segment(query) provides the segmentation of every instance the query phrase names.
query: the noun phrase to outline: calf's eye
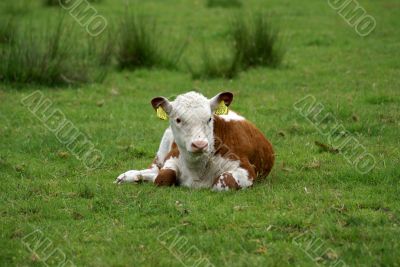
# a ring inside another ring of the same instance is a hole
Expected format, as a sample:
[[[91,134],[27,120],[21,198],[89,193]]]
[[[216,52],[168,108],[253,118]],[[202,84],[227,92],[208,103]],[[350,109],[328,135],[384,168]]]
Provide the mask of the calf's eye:
[[[181,119],[179,118],[178,118],[176,119],[176,123],[179,123],[177,124],[181,123]]]
[[[210,123],[212,119],[213,118],[209,118],[208,122],[206,123]]]

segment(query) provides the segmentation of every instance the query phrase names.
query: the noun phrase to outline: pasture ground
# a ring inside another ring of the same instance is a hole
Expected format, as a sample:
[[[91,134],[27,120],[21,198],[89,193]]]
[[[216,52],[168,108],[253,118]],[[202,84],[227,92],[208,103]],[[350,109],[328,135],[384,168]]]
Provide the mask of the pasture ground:
[[[190,74],[182,70],[173,71],[163,70],[113,71],[103,84],[92,84],[69,88],[52,88],[35,85],[26,86],[0,85],[0,175],[1,199],[0,266],[44,266],[40,261],[46,254],[39,248],[33,252],[26,248],[34,242],[26,236],[36,230],[51,241],[51,248],[58,248],[77,266],[176,266],[193,264],[199,255],[216,266],[302,266],[344,264],[351,266],[400,266],[400,230],[399,150],[400,102],[400,2],[389,0],[359,0],[360,5],[378,21],[375,31],[367,37],[361,37],[329,6],[328,1],[244,1],[241,8],[207,8],[205,1],[155,0],[137,2],[132,8],[157,18],[171,38],[185,38],[189,43],[184,59],[195,64],[200,62],[202,42],[223,51],[232,15],[245,10],[265,10],[284,35],[287,52],[283,65],[277,69],[257,68],[243,72],[235,79],[192,80]],[[224,89],[236,93],[232,108],[256,124],[272,142],[276,151],[276,164],[271,175],[248,190],[224,193],[182,188],[157,188],[150,184],[117,186],[113,184],[115,177],[126,170],[146,168],[152,160],[167,123],[157,119],[149,103],[151,98],[158,95],[171,96],[197,88],[209,98]],[[341,154],[321,151],[314,141],[327,144],[328,140],[292,106],[305,95],[313,95],[376,159],[375,169],[366,174],[360,174]],[[86,134],[104,156],[103,164],[95,170],[88,170],[20,101],[36,90],[52,101],[54,109],[58,109],[81,131]],[[28,12],[22,15],[21,21],[33,21],[40,24],[59,13],[59,9],[33,4]],[[94,5],[109,22],[115,23],[124,10],[122,1],[105,0]],[[190,246],[195,246],[198,252],[187,255],[162,234],[171,229]],[[314,253],[307,247],[309,240],[316,240],[330,251]]]

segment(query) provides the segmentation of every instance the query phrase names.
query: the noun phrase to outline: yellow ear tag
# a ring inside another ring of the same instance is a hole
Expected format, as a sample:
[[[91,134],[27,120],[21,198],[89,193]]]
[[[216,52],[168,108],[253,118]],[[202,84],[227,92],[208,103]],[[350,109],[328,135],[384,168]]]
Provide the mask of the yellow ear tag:
[[[224,115],[228,114],[228,107],[226,106],[224,101],[221,101],[218,106],[214,113],[214,114],[219,115]]]
[[[168,116],[167,114],[161,106],[159,106],[156,111],[157,115],[157,117],[163,120],[168,120]]]

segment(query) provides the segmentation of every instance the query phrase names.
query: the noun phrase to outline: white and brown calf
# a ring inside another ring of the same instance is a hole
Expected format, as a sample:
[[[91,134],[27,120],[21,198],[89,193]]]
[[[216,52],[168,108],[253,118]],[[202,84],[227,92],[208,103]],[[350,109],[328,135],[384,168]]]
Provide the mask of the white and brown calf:
[[[218,191],[250,187],[256,178],[267,176],[271,170],[274,162],[274,152],[271,144],[254,125],[231,110],[225,115],[214,115],[215,110],[222,104],[229,106],[233,98],[232,93],[228,92],[221,93],[209,100],[199,93],[190,92],[179,96],[172,102],[163,97],[154,98],[151,102],[156,110],[160,108],[168,115],[170,123],[163,136],[155,159],[149,169],[128,171],[120,175],[115,182],[119,184],[128,182],[151,181],[158,185],[180,185],[192,188],[211,188]]]

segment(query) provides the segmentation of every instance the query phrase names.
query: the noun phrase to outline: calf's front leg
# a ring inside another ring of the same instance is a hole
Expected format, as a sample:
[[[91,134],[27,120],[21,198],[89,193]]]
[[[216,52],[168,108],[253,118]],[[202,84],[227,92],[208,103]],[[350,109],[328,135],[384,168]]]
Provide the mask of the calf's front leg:
[[[118,184],[129,183],[144,181],[154,182],[155,179],[159,173],[159,169],[156,164],[152,164],[151,168],[142,170],[131,170],[124,173],[123,173],[117,177],[114,183]]]

